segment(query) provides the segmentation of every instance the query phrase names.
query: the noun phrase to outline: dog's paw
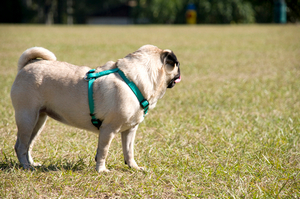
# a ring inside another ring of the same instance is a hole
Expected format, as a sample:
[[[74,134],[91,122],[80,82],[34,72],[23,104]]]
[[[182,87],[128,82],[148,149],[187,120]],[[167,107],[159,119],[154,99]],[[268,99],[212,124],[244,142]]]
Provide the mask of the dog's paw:
[[[145,171],[145,168],[143,167],[139,167],[139,170],[144,171]]]
[[[129,166],[130,168],[142,171],[146,170],[143,168],[145,167],[140,167],[137,165],[133,166]]]
[[[110,172],[110,170],[109,170],[104,167],[97,167],[96,165],[96,170],[98,173],[105,172]]]
[[[39,163],[34,163],[32,164],[34,167],[38,167],[43,166]]]
[[[23,164],[22,166],[25,171],[36,171],[36,170],[32,165],[28,164]]]
[[[125,159],[125,165],[126,163],[129,167],[130,168],[138,170],[140,170],[144,171],[145,169],[143,167],[139,167],[135,161],[135,160],[128,161],[128,163]]]
[[[96,171],[99,173],[106,172],[107,173],[111,171],[109,170],[105,168],[106,169],[100,169]]]
[[[145,171],[145,168],[143,167],[136,167],[138,168],[133,168],[140,171]]]

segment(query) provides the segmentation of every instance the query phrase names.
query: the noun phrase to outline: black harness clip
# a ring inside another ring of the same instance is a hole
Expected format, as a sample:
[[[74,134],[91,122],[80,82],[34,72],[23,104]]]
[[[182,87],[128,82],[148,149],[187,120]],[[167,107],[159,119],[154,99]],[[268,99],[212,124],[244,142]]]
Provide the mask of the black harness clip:
[[[102,124],[102,123],[103,122],[98,119],[91,119],[92,124],[96,127],[97,127],[98,130]]]

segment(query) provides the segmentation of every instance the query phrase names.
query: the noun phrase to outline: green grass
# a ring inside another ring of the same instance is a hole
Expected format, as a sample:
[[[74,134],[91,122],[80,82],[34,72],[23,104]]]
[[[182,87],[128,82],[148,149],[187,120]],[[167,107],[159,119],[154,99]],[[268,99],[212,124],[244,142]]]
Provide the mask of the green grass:
[[[186,26],[34,26],[0,25],[0,156],[0,198],[102,198],[106,197],[119,198],[293,198],[300,198],[300,27],[295,25]],[[16,137],[14,114],[9,95],[10,89],[17,71],[17,61],[22,52],[31,46],[42,46],[54,52],[58,60],[93,67],[101,65],[110,60],[117,60],[147,43],[174,50],[181,64],[182,82],[166,92],[165,96],[149,114],[138,130],[135,148],[135,157],[138,164],[146,168],[145,172],[130,169],[124,164],[120,136],[116,136],[110,148],[107,166],[111,173],[96,173],[94,158],[97,145],[97,135],[88,132],[63,125],[52,120],[48,120],[46,127],[33,148],[33,158],[44,165],[33,172],[24,171],[20,166],[13,149]]]

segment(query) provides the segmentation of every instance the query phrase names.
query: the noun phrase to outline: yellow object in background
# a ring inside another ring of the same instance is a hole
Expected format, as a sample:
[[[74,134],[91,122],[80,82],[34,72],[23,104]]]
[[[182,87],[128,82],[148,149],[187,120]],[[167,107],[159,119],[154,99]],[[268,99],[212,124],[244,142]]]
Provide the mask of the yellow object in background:
[[[196,8],[194,4],[188,4],[186,14],[186,20],[187,24],[196,24],[197,22],[197,15]]]

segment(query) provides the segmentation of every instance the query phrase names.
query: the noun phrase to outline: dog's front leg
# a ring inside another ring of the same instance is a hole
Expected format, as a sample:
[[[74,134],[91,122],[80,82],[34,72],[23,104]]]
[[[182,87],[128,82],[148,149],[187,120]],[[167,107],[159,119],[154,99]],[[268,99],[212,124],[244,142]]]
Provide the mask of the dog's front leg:
[[[96,168],[97,172],[109,172],[109,171],[105,166],[105,162],[111,142],[115,135],[115,131],[108,125],[102,125],[100,129],[98,144],[97,153],[95,158],[96,162]]]
[[[136,126],[132,128],[121,133],[122,139],[122,145],[125,162],[131,168],[137,169],[139,170],[143,170],[143,168],[138,166],[134,159],[134,143],[136,132],[138,128],[138,125],[136,125]]]

